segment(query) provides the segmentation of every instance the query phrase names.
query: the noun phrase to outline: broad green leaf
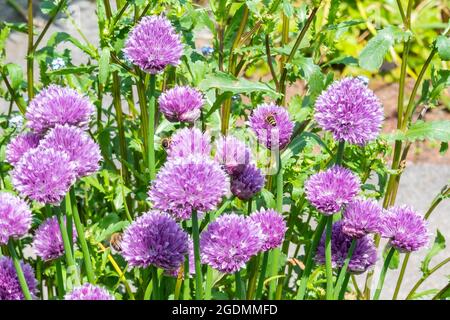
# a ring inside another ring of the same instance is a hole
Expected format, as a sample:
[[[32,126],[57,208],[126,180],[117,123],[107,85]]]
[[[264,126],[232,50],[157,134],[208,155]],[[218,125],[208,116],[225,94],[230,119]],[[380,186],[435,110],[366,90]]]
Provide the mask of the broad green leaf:
[[[267,189],[263,188],[261,191],[261,194],[263,198],[265,203],[265,207],[268,208],[274,208],[276,204],[275,201],[274,195],[269,191]]]
[[[5,66],[6,71],[9,76],[11,87],[16,90],[19,89],[22,83],[23,79],[23,74],[22,69],[19,65],[11,63],[10,63]]]
[[[224,92],[230,92],[234,94],[244,93],[248,94],[254,92],[263,92],[270,95],[272,97],[278,97],[278,93],[270,86],[261,82],[251,81],[241,78],[237,78],[233,76],[223,72],[218,72],[214,74],[207,75],[203,81],[199,85],[200,90],[205,92],[212,89],[218,89]]]
[[[282,4],[284,14],[288,17],[292,17],[294,10],[293,6],[292,5],[290,0],[283,0],[283,6]]]
[[[47,45],[53,47],[55,47],[59,44],[65,42],[69,42],[71,43],[89,55],[93,58],[97,58],[98,55],[95,48],[83,44],[78,40],[73,37],[69,34],[65,32],[57,32],[52,35],[48,41]]]
[[[234,41],[241,22],[243,18],[244,14],[245,5],[241,5],[241,6],[234,14],[231,20],[228,24],[224,37],[224,49],[228,51],[231,47]]]
[[[103,49],[100,56],[99,63],[99,81],[102,85],[106,85],[109,76],[110,66],[110,52],[109,48],[103,48]]]
[[[428,139],[431,140],[444,141],[442,142],[450,141],[450,120],[438,120],[436,121],[425,122],[423,121],[418,121],[410,126],[410,127],[406,132],[398,131],[391,135],[387,136],[388,140],[407,140],[411,141]]]
[[[439,56],[442,60],[446,61],[450,60],[450,38],[446,36],[442,35],[438,36],[436,41],[436,45],[438,52]]]
[[[429,271],[429,265],[433,257],[437,255],[438,253],[446,248],[445,237],[441,234],[439,230],[437,230],[437,232],[433,245],[422,262],[421,267],[421,271],[426,275]]]
[[[95,68],[95,66],[70,66],[72,67],[67,67],[51,71],[48,71],[48,74],[51,75],[58,75],[77,74],[84,74],[92,72]]]
[[[394,45],[395,43],[408,40],[412,34],[410,32],[406,32],[398,27],[389,26],[378,32],[376,36],[371,39],[366,46],[361,52],[359,56],[359,63],[360,67],[370,71],[374,71],[378,70],[381,66],[383,62],[384,58],[388,51],[390,47]]]

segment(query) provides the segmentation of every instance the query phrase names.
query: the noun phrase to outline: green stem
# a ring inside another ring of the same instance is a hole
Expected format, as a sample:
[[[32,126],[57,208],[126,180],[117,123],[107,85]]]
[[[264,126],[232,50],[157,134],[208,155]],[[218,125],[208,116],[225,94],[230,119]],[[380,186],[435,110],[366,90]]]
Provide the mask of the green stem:
[[[376,290],[374,294],[373,300],[379,300],[380,295],[383,287],[386,274],[391,260],[395,252],[395,248],[392,247],[389,251],[387,256],[384,262],[383,268],[382,268],[377,286]]]
[[[337,165],[341,165],[343,160],[344,151],[345,147],[345,141],[343,140],[341,141],[339,141],[335,164]]]
[[[237,296],[238,296],[240,300],[245,300],[245,294],[242,285],[242,281],[239,269],[238,271],[235,272],[235,276],[236,286]]]
[[[149,90],[150,99],[149,104],[149,110],[148,108],[149,115],[148,120],[149,118],[148,139],[148,159],[149,163],[148,164],[150,175],[150,180],[154,180],[156,176],[156,170],[155,157],[154,142],[155,124],[156,102],[155,92],[156,82],[156,75],[152,74],[150,75]]]
[[[346,289],[348,285],[350,279],[350,275],[351,274],[347,273],[344,278],[344,280],[341,289],[340,288],[339,294],[337,298],[339,300],[343,300],[345,296]]]
[[[448,284],[435,295],[432,299],[433,300],[439,300],[441,299],[443,294],[447,292],[450,288],[450,283]]]
[[[276,179],[276,208],[279,213],[282,214],[283,196],[283,170],[281,158],[281,153],[279,154],[278,163],[279,168]],[[279,279],[271,282],[269,289],[269,294],[271,298],[275,298],[277,300],[281,299],[282,293],[283,282],[284,278],[279,278]],[[279,267],[280,252],[280,248],[276,248],[272,250],[272,259],[271,263],[272,267],[271,274],[273,276],[277,275]],[[284,274],[284,267],[283,269],[280,274]]]
[[[248,287],[247,294],[247,299],[249,300],[253,300],[255,293],[257,277],[259,268],[259,264],[261,259],[261,255],[259,253],[258,255],[254,257],[254,262],[253,260],[251,271],[249,275]]]
[[[144,300],[150,300],[151,295],[152,295],[154,284],[154,278],[152,275],[150,280],[149,278],[149,280],[146,289],[144,293],[143,301]],[[152,268],[153,268],[153,266],[149,267]]]
[[[153,266],[151,266],[152,277],[153,289],[153,294],[154,300],[160,300],[160,299],[159,280],[157,267]]]
[[[13,261],[14,265],[20,285],[23,293],[26,300],[32,300],[32,297],[27,284],[22,268],[21,264],[16,252],[13,241],[12,239],[9,239],[8,243],[8,247],[11,257]]]
[[[33,14],[33,0],[28,0],[28,39],[27,62],[27,81],[28,97],[28,101],[32,100],[34,96],[34,69],[33,46],[34,27]]]
[[[412,299],[413,296],[420,285],[430,276],[438,270],[445,265],[450,262],[450,257],[448,258],[447,258],[438,264],[427,273],[426,275],[422,276],[422,278],[418,280],[405,299],[408,300]]]
[[[67,265],[67,278],[69,279],[73,274],[74,280],[76,285],[80,285],[80,281],[75,263],[71,249],[64,217],[59,207],[55,207],[55,211],[58,219],[61,235],[63,240],[63,244],[65,252],[65,256]],[[66,287],[69,289],[69,286]]]
[[[199,232],[198,219],[197,212],[194,210],[192,213],[192,232],[194,248],[195,267],[196,275],[195,273],[196,283],[196,293],[195,295],[197,300],[202,300],[203,296],[203,289],[202,287],[203,281],[200,258],[199,237]]]
[[[186,255],[184,263],[184,271],[183,290],[183,300],[189,300],[190,294],[190,281],[189,262],[189,255]]]
[[[322,236],[325,226],[327,222],[327,218],[325,216],[321,216],[319,223],[314,233],[312,243],[308,252],[307,259],[305,264],[305,268],[302,274],[300,284],[298,290],[296,300],[303,300],[306,293],[306,289],[310,274],[312,269],[313,263],[313,257],[315,256],[316,250]]]
[[[59,299],[63,299],[65,294],[64,282],[63,278],[61,262],[59,258],[55,263],[57,280],[58,295]]]
[[[347,269],[357,243],[357,239],[352,239],[352,241],[346,258],[344,262],[344,264],[339,274],[335,289],[334,288],[335,300],[339,297],[341,289],[341,287],[344,291],[346,289],[342,287],[347,276]]]
[[[43,38],[47,32],[50,26],[52,25],[56,18],[59,13],[65,4],[66,2],[66,0],[62,0],[60,1],[59,2],[57,8],[54,10],[52,15],[44,27],[44,28],[38,37],[32,48],[32,52],[34,52],[38,47]]]
[[[137,74],[139,74],[139,78],[136,82],[140,110],[141,132],[143,138],[143,142],[144,150],[143,155],[144,163],[148,165],[149,161],[147,156],[148,152],[147,153],[149,143],[148,142],[148,136],[149,138],[148,130],[149,124],[147,107],[147,101],[144,84],[144,76],[143,72],[136,67],[135,69]]]
[[[205,292],[205,300],[211,300],[212,296],[213,277],[213,272],[212,268],[208,266],[207,269],[206,277]]]
[[[89,250],[85,236],[84,226],[81,221],[78,210],[76,200],[74,189],[72,188],[69,192],[70,197],[71,201],[71,209],[73,216],[78,239],[80,243],[83,255],[84,262],[85,264],[88,281],[93,284],[95,283],[95,275],[93,271],[91,259]]]
[[[269,253],[267,250],[263,255],[263,258],[261,270],[258,282],[258,284],[256,292],[256,300],[261,300],[262,296],[264,283],[267,266],[268,265]]]
[[[333,295],[333,276],[332,261],[331,242],[332,230],[333,220],[333,216],[331,215],[327,217],[326,233],[325,244],[325,256],[326,276],[327,280],[326,291],[326,299],[329,300],[333,300],[334,296]]]

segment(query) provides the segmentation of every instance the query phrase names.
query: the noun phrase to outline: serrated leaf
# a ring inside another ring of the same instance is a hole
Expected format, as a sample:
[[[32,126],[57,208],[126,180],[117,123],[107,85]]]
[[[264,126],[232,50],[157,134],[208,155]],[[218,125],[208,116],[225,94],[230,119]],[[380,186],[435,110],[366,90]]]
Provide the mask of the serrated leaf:
[[[212,89],[218,89],[224,92],[230,92],[234,94],[242,93],[263,92],[275,98],[279,95],[272,87],[267,84],[259,82],[250,81],[242,78],[237,78],[233,76],[223,72],[216,72],[218,73],[207,75],[205,78],[199,85],[200,90],[205,92]]]
[[[428,139],[431,140],[444,141],[442,142],[450,141],[450,120],[439,120],[437,121],[429,121],[431,122],[418,121],[410,126],[410,127],[406,132],[398,131],[393,134],[388,136],[388,139],[399,140],[407,140],[411,141]]]
[[[441,35],[439,36],[438,36],[436,41],[436,45],[438,52],[439,56],[442,60],[446,61],[450,60],[450,38],[446,37],[448,36]]]
[[[421,266],[421,270],[423,274],[427,274],[429,271],[429,265],[433,257],[437,255],[438,253],[446,248],[445,237],[441,234],[439,230],[437,230],[437,232],[433,245],[427,254],[422,262]]]
[[[99,63],[99,81],[102,85],[106,85],[109,76],[110,66],[110,52],[109,48],[103,48],[103,49],[100,56]]]
[[[368,44],[366,46],[361,52],[359,56],[359,63],[360,67],[370,71],[374,71],[378,70],[381,66],[388,51],[391,46],[398,42],[405,41],[410,38],[411,34],[410,32],[406,32],[401,29],[397,27],[392,26],[388,26],[382,30],[377,33],[376,36],[369,40]]]

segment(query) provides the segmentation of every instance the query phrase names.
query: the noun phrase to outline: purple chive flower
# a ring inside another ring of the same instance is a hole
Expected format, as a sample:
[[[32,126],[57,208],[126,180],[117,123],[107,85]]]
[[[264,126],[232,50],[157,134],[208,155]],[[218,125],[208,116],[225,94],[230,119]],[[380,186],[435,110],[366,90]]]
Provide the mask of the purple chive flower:
[[[215,160],[222,164],[226,172],[231,175],[236,175],[242,172],[246,166],[250,163],[251,157],[251,153],[249,149],[243,142],[232,136],[225,136],[227,137],[222,137],[217,141],[217,145],[215,157]]]
[[[79,127],[83,129],[87,129],[91,118],[95,110],[95,108],[88,98],[81,95],[76,91],[70,88],[56,85],[51,85],[44,89],[31,101],[27,110],[26,117],[28,121],[28,126],[37,133],[42,133],[58,124],[62,125],[66,124]]]
[[[195,274],[195,263],[194,248],[193,241],[191,237],[188,237],[188,249],[189,269],[189,274],[191,275]],[[184,268],[185,259],[184,261],[183,259],[183,263],[178,269],[168,270],[166,271],[166,275],[174,277],[178,277],[180,272],[184,271],[182,268]],[[184,277],[184,272],[183,273],[183,279]]]
[[[27,204],[21,199],[9,193],[4,192],[0,192],[0,245],[7,245],[9,238],[19,238],[25,235],[31,227],[32,217],[31,211]]]
[[[285,108],[272,104],[260,104],[253,112],[249,120],[250,126],[256,134],[259,141],[269,149],[278,149],[280,150],[287,146],[290,141],[294,127],[294,123],[289,118],[289,114]]]
[[[212,160],[200,155],[192,155],[185,158],[178,158],[168,161],[165,165],[159,172],[149,191],[149,198],[152,202],[154,208],[170,213],[177,219],[190,219],[193,210],[203,213],[209,211],[215,210],[224,195],[228,192],[229,186],[229,180],[227,176],[217,163]]]
[[[146,16],[132,29],[126,42],[124,52],[126,56],[131,62],[139,67],[144,71],[151,74],[156,74],[162,72],[167,65],[177,66],[180,62],[180,58],[183,53],[183,46],[178,35],[169,20],[163,16]]]
[[[57,259],[65,254],[63,242],[57,217],[51,217],[42,222],[36,231],[33,241],[33,245],[32,245],[37,256],[41,257],[44,261],[48,261]],[[73,242],[76,242],[77,236],[76,230],[73,226],[72,238],[73,236]]]
[[[261,248],[263,236],[258,224],[243,216],[232,213],[220,216],[208,225],[207,230],[202,232],[200,236],[200,245],[202,262],[223,273],[233,273],[241,269],[249,261],[251,257],[257,254]]]
[[[231,184],[230,189],[233,194],[237,197],[242,200],[247,200],[251,198],[256,194],[264,187],[265,179],[260,169],[252,164],[248,164],[250,165],[245,166],[244,170],[239,174],[231,177]]]
[[[11,258],[4,256],[0,258],[0,300],[24,300],[24,296],[21,288],[13,262]],[[30,265],[23,262],[20,262],[25,278],[27,284],[29,289],[32,296],[36,294],[37,288],[37,282],[35,278],[33,269]]]
[[[93,285],[89,283],[85,283],[84,285],[75,288],[69,293],[65,294],[64,300],[115,300],[115,298],[105,289],[98,286]]]
[[[380,232],[383,210],[376,201],[363,199],[353,199],[346,207],[343,213],[343,222],[342,231],[351,237],[358,238],[370,233],[376,233]]]
[[[67,125],[62,126],[57,124],[45,137],[41,142],[41,146],[44,148],[52,148],[57,151],[65,152],[70,156],[70,161],[74,163],[78,178],[94,173],[99,169],[99,162],[102,158],[100,153],[100,149],[98,145],[89,135],[79,128]]]
[[[356,246],[348,266],[348,271],[354,274],[362,273],[374,266],[377,260],[377,251],[372,239],[368,236],[364,236],[356,240]],[[331,242],[332,264],[333,268],[340,268],[343,266],[352,242],[352,238],[344,233],[342,227],[343,226],[342,221],[338,221],[333,226],[332,231]],[[317,264],[325,264],[325,233],[324,233],[317,249],[316,260]]]
[[[70,188],[75,181],[76,173],[74,163],[70,161],[69,155],[65,152],[58,151],[52,148],[46,148],[38,147],[27,152],[22,158],[12,172],[12,182],[15,188],[24,196],[30,197],[31,199],[42,203],[51,204],[59,204]]]
[[[259,225],[262,231],[263,237],[263,243],[261,249],[263,251],[265,251],[276,248],[282,244],[287,229],[286,224],[284,220],[282,215],[276,211],[272,209],[264,210],[266,209],[262,209],[258,211],[251,214],[249,218],[253,222]]]
[[[428,240],[427,224],[423,217],[416,212],[412,207],[404,205],[402,206],[396,206],[389,209],[387,214],[384,216],[382,224],[382,236],[390,239],[389,242],[391,246],[402,252],[410,252],[418,250],[427,244]]]
[[[188,252],[188,235],[169,215],[154,210],[146,213],[142,216],[138,217],[125,231],[123,235],[122,246],[122,255],[129,264],[134,267],[141,267],[145,268],[151,265],[167,270],[171,270],[178,269],[184,261],[184,257]]]
[[[200,116],[200,111],[204,103],[202,93],[191,87],[187,86],[177,86],[163,93],[159,98],[159,107],[161,111],[169,122],[183,122],[194,123]]]
[[[6,149],[6,159],[10,164],[15,165],[19,162],[23,155],[29,150],[34,148],[38,146],[41,136],[34,133],[29,132],[27,133],[23,133],[15,137],[8,145]]]
[[[331,132],[336,140],[348,142],[352,144],[363,145],[372,140],[376,139],[379,134],[384,117],[382,105],[373,92],[359,79],[350,77],[335,82],[331,85],[317,98],[315,108],[315,118],[321,128]]]
[[[206,133],[202,133],[199,129],[195,128],[184,128],[179,130],[173,135],[171,140],[170,145],[167,151],[169,159],[188,156],[192,154],[197,154],[209,158],[211,149],[210,144],[210,136]]]
[[[311,204],[319,211],[325,215],[331,215],[341,210],[343,206],[350,202],[355,197],[359,190],[360,184],[359,178],[348,169],[339,166],[335,166],[327,170],[314,174],[305,183],[305,189],[306,197]]]

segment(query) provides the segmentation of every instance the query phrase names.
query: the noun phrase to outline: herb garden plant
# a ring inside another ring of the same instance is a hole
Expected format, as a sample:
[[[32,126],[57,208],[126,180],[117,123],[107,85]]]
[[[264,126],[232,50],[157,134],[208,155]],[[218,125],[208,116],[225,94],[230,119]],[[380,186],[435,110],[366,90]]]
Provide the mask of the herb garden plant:
[[[33,2],[29,0],[27,24],[0,21],[0,95],[10,106],[1,116],[0,269],[0,300],[33,299],[80,300],[186,300],[235,299],[239,300],[380,299],[386,274],[399,260],[401,270],[392,299],[413,299],[421,297],[420,286],[436,270],[447,267],[450,258],[437,262],[431,259],[445,246],[443,234],[431,235],[426,220],[450,192],[446,185],[431,203],[428,212],[420,212],[406,203],[395,202],[410,147],[415,140],[429,139],[441,142],[441,151],[445,152],[450,135],[449,121],[424,121],[425,111],[447,99],[444,92],[450,83],[450,72],[446,69],[450,55],[449,25],[444,20],[426,32],[414,24],[426,10],[438,15],[437,7],[412,0],[387,1],[380,9],[379,25],[374,25],[367,16],[366,1],[316,0],[300,1],[276,0],[152,1],[96,0],[99,43],[89,43],[82,34],[48,33],[49,28],[61,15],[71,18],[67,0],[41,1],[41,11],[48,17],[44,28],[36,28],[33,22]],[[391,76],[398,82],[397,131],[381,135],[385,112],[370,84],[387,60],[398,65]],[[422,276],[406,297],[399,295],[410,255],[419,250],[430,250],[422,265]],[[12,31],[28,34],[28,52],[6,52],[5,44]],[[424,297],[443,300],[450,296],[449,283],[444,283]],[[203,29],[213,36],[209,47],[196,47],[196,37]],[[26,71],[5,59],[12,54],[23,54],[27,62]],[[88,62],[78,65],[72,64],[73,50],[80,50]],[[374,265],[379,259],[385,262],[375,278]],[[289,96],[290,87],[302,83],[302,89]],[[354,40],[364,34],[363,46]]]

